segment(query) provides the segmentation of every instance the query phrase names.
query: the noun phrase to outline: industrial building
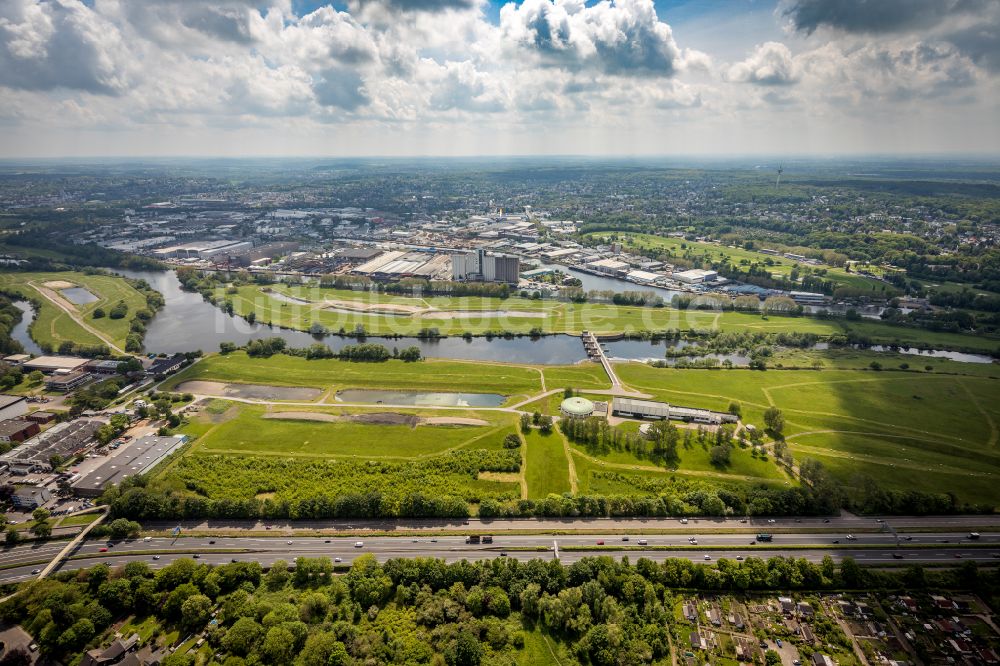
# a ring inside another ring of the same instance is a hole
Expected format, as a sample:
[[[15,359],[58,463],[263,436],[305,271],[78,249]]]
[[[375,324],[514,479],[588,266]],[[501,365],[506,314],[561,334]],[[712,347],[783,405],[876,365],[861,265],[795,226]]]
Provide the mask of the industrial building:
[[[690,284],[701,284],[707,282],[715,282],[719,281],[718,271],[698,269],[689,270],[673,273],[671,277],[678,281]]]
[[[21,396],[4,394],[0,394],[0,420],[15,418],[23,415],[27,413],[27,400],[25,396]]]
[[[67,392],[85,384],[93,378],[92,374],[85,372],[73,371],[69,372],[57,371],[45,380],[45,386],[47,390],[59,392]]]
[[[21,442],[40,432],[39,424],[32,421],[19,419],[7,419],[0,422],[0,442]]]
[[[220,254],[235,254],[248,251],[254,247],[250,241],[214,240],[216,241],[202,241],[194,242],[162,248],[153,251],[154,256],[161,258],[202,259],[207,259]]]
[[[46,487],[23,486],[16,489],[12,496],[12,502],[15,507],[27,510],[33,510],[45,504],[52,497],[50,492]]]
[[[88,359],[66,356],[40,356],[23,362],[23,367],[26,372],[38,370],[46,374],[50,374],[61,370],[69,372],[69,371],[80,370],[88,363]]]
[[[467,253],[451,254],[452,278],[457,281],[472,281],[501,282],[511,284],[517,284],[519,280],[520,268],[520,261],[517,257],[500,255],[489,253],[482,249]]]
[[[450,272],[450,263],[448,255],[414,251],[400,251],[396,250],[382,253],[375,257],[355,267],[351,273],[367,276],[375,280],[388,281],[415,277],[429,280],[440,279],[447,279]]]
[[[72,485],[73,493],[83,497],[99,497],[108,485],[118,485],[128,477],[145,474],[182,446],[187,440],[187,436],[179,435],[166,437],[147,435],[136,440],[122,449],[119,454],[111,458],[101,466],[84,475]]]
[[[45,432],[26,441],[21,445],[0,456],[0,462],[7,464],[13,474],[27,474],[39,471],[48,471],[51,467],[50,459],[56,454],[65,458],[80,452],[91,444],[102,422],[97,420],[80,419],[55,425]]]
[[[665,403],[627,398],[615,397],[612,403],[612,415],[625,418],[656,420],[673,420],[710,425],[719,425],[723,423],[734,423],[739,420],[735,415],[727,413],[694,408],[676,406]]]
[[[602,259],[585,264],[584,268],[603,274],[616,277],[622,277],[627,273],[630,267],[626,262],[614,259]]]

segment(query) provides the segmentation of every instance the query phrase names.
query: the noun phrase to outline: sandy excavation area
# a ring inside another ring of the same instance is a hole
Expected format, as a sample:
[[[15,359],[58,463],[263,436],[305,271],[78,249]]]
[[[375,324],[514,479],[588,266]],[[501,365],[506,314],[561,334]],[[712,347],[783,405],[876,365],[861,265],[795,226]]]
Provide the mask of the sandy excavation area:
[[[54,280],[43,283],[43,286],[52,289],[56,290],[69,289],[78,286],[74,283],[62,280]]]
[[[219,397],[239,398],[253,400],[272,401],[316,401],[322,394],[321,389],[298,387],[283,387],[266,385],[227,383],[199,380],[184,381],[176,387],[176,391]]]
[[[411,414],[406,414],[391,412],[380,412],[345,415],[339,415],[316,412],[290,411],[265,413],[264,418],[271,419],[300,420],[324,422],[336,422],[340,421],[362,423],[372,425],[404,425],[412,427],[419,425],[438,425],[487,426],[489,422],[481,419],[456,417],[421,417]]]

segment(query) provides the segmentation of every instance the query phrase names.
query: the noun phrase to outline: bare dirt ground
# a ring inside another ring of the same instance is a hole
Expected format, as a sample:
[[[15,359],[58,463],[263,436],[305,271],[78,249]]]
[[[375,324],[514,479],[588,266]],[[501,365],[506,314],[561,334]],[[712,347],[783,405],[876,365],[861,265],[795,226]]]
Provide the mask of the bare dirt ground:
[[[62,280],[54,280],[43,283],[43,287],[44,286],[51,289],[58,290],[66,289],[76,287],[77,285],[71,282],[66,281]]]
[[[489,426],[489,422],[481,419],[457,417],[419,417],[415,415],[390,412],[378,412],[347,415],[338,415],[326,413],[297,411],[284,411],[280,412],[269,412],[262,418],[330,422],[347,421],[375,425],[406,425],[412,427],[418,425],[436,425]]]
[[[318,399],[322,394],[321,389],[298,387],[284,387],[265,385],[230,383],[198,380],[183,381],[177,388],[178,391],[197,394],[258,400],[297,401],[312,401]]]
[[[459,425],[482,426],[487,426],[491,424],[487,421],[482,419],[455,417],[426,417],[421,420],[421,424],[432,425]]]
[[[263,418],[269,419],[288,420],[306,420],[311,421],[334,422],[341,420],[339,416],[332,414],[312,412],[301,412],[292,411],[288,412],[270,412],[263,415]]]

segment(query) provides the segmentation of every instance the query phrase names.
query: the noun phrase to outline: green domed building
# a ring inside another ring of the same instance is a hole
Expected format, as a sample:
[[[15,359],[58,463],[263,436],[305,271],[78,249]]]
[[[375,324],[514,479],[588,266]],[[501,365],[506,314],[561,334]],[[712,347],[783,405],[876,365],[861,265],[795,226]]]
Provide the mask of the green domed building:
[[[570,418],[585,418],[590,416],[594,413],[595,406],[593,402],[587,399],[580,397],[571,397],[564,400],[560,406],[560,411],[563,416]]]

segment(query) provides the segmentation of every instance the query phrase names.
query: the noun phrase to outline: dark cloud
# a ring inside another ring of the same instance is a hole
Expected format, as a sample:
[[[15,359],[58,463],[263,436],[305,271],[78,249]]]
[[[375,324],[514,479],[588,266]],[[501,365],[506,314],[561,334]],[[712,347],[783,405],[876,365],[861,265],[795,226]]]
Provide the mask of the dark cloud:
[[[932,27],[949,18],[964,14],[976,14],[996,5],[996,0],[789,0],[781,12],[791,19],[796,30],[810,34],[823,26],[854,33],[887,33]]]
[[[49,90],[65,88],[107,95],[119,95],[128,88],[127,79],[120,58],[120,41],[113,27],[100,23],[91,11],[85,7],[52,3],[40,5],[41,13],[27,12],[26,7],[33,2],[12,2],[7,5],[0,3],[0,85],[29,90]]]
[[[505,39],[538,54],[543,64],[574,70],[596,69],[605,73],[626,76],[672,76],[677,70],[681,56],[668,25],[658,20],[652,0],[636,0],[608,5],[583,6],[568,12],[567,5],[551,0],[525,0],[520,6],[508,5],[501,10],[501,25]]]
[[[207,35],[216,37],[236,43],[248,44],[253,41],[250,31],[249,17],[246,8],[240,7],[216,7],[193,5],[185,7],[179,18],[183,25]]]
[[[319,104],[328,107],[334,107],[349,111],[353,111],[369,102],[369,98],[363,89],[363,80],[356,71],[344,69],[328,69],[322,73],[321,78],[313,82],[313,90]]]
[[[947,40],[978,65],[993,72],[1000,72],[1000,21],[992,23],[986,22],[967,28],[949,33],[946,37]]]

